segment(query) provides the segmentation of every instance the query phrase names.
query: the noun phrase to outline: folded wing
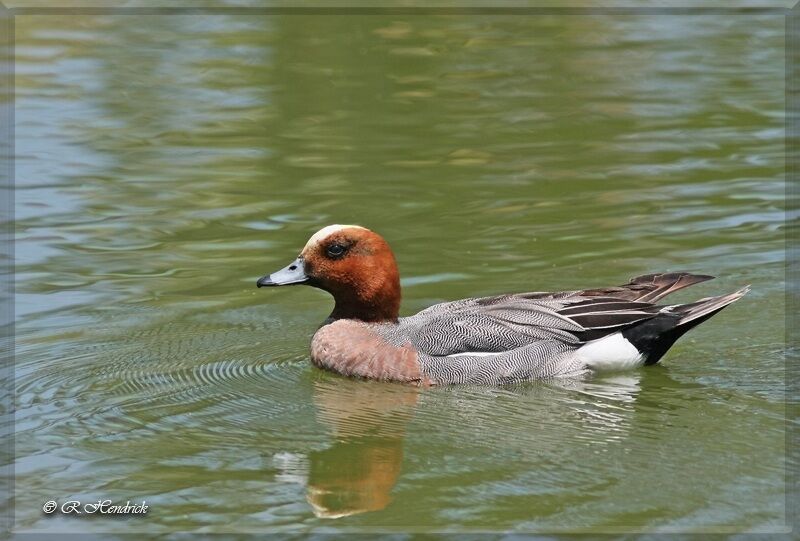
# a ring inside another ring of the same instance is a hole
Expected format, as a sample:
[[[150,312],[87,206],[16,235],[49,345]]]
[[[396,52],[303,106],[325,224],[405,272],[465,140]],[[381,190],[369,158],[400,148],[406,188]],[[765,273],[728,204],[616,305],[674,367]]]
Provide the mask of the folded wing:
[[[653,303],[678,289],[712,278],[708,276],[683,273],[648,274],[634,278],[627,284],[617,287],[550,293],[528,293],[471,299],[439,304],[403,320],[404,333],[418,350],[432,356],[475,355],[506,352],[541,341],[553,341],[575,347],[655,317],[665,306]]]

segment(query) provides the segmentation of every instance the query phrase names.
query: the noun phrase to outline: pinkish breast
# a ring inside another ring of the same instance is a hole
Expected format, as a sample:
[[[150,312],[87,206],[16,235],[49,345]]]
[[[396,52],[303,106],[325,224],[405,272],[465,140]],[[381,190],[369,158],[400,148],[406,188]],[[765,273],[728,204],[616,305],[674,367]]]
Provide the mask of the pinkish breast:
[[[374,332],[369,325],[353,320],[338,320],[319,329],[315,334],[311,343],[311,358],[314,365],[348,376],[362,377],[368,379],[414,383],[426,385],[431,383],[421,372],[417,353],[411,345],[396,346],[388,342]]]

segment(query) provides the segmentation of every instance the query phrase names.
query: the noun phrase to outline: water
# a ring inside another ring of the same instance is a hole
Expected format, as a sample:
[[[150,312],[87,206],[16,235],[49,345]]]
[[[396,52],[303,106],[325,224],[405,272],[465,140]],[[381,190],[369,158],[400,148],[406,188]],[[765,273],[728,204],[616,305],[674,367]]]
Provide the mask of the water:
[[[228,14],[212,16],[19,16],[16,28],[16,530],[55,532],[372,532],[376,531],[681,532],[780,531],[785,525],[784,288],[783,19],[780,15],[266,16]],[[317,228],[334,223],[360,223],[382,233],[395,249],[403,278],[405,315],[444,300],[509,292],[613,285],[653,271],[688,270],[720,276],[675,296],[685,301],[753,284],[753,293],[679,341],[660,366],[581,381],[535,383],[507,388],[459,387],[428,389],[347,380],[309,366],[309,337],[333,306],[327,294],[307,288],[256,290],[255,279],[288,263]],[[43,515],[44,501],[147,500],[151,512],[128,520]]]

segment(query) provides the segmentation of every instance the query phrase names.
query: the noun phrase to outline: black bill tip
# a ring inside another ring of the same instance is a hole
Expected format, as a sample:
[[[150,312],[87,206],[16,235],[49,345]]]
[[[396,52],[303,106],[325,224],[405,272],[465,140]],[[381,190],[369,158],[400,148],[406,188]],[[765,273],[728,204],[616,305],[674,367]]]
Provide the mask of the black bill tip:
[[[257,280],[256,284],[258,288],[264,287],[268,287],[277,285],[276,283],[271,280],[270,275],[265,275],[267,276],[262,277]]]

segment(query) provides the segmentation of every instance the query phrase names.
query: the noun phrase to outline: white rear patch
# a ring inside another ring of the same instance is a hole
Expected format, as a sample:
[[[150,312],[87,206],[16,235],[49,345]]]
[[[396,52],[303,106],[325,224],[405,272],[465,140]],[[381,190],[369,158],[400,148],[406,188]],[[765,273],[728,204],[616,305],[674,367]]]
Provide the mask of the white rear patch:
[[[625,370],[642,365],[644,356],[627,340],[618,332],[599,339],[588,342],[576,351],[577,355],[593,370]]]
[[[356,225],[349,225],[333,224],[325,227],[316,232],[308,241],[303,250],[304,251],[316,245],[332,234],[342,230],[352,228],[366,230],[366,228]]]

